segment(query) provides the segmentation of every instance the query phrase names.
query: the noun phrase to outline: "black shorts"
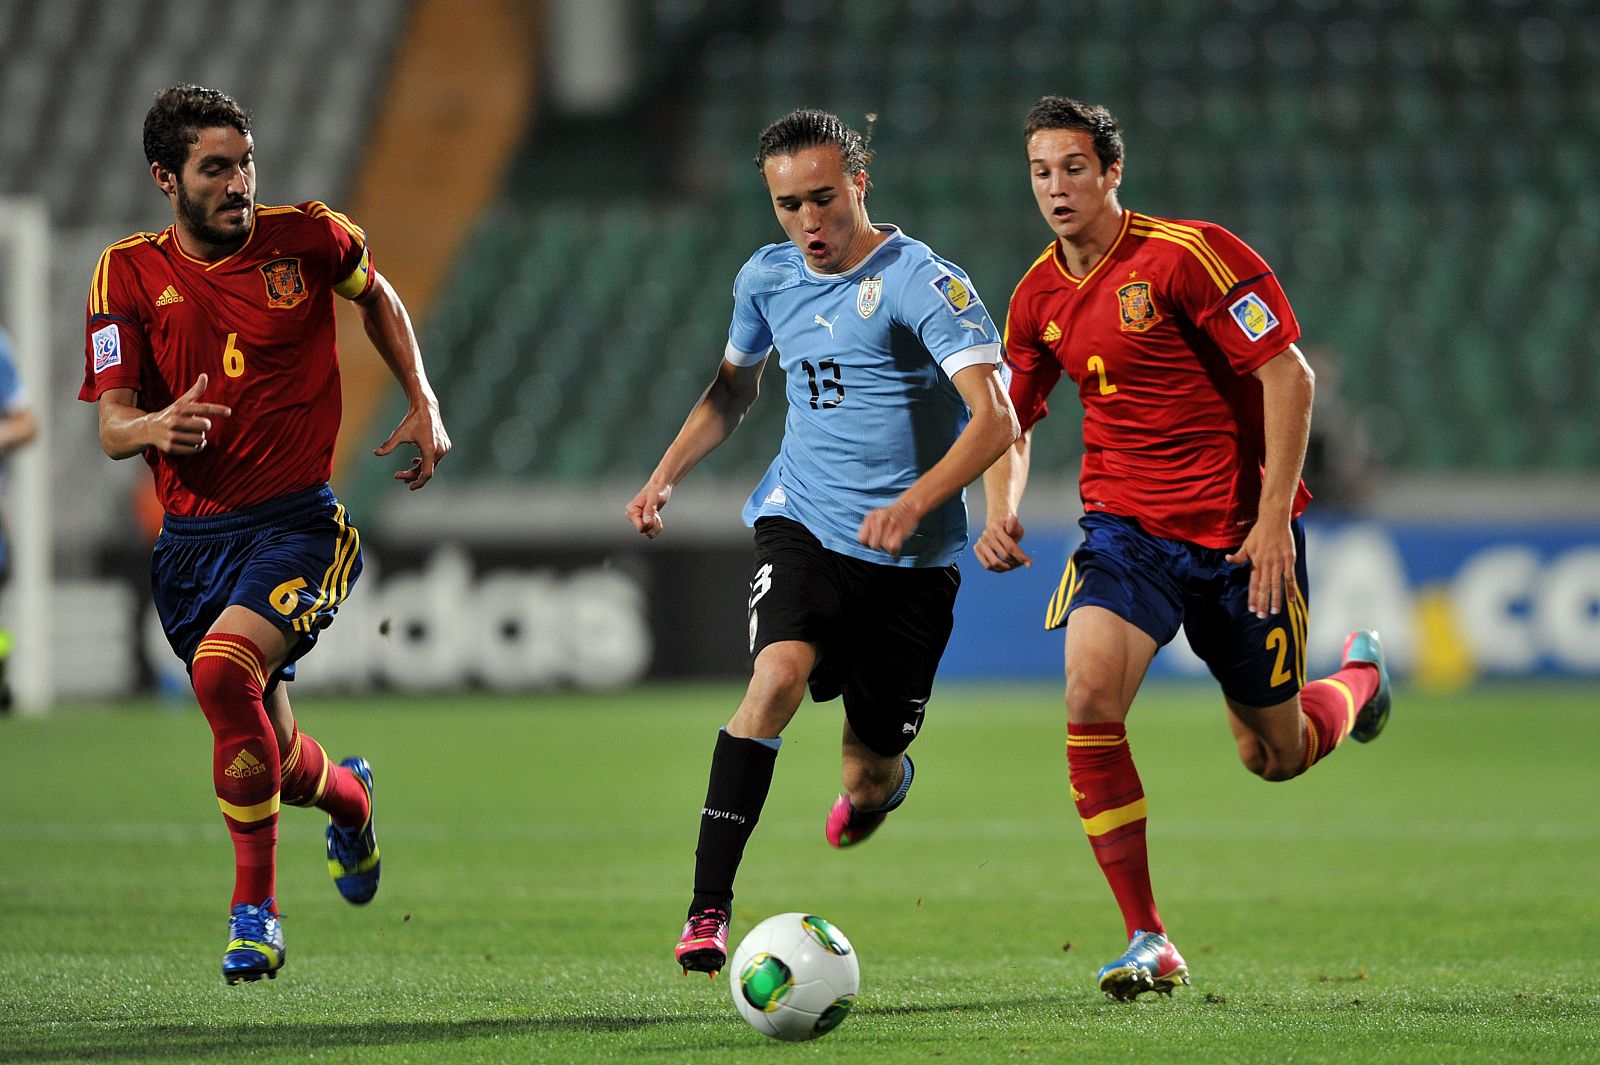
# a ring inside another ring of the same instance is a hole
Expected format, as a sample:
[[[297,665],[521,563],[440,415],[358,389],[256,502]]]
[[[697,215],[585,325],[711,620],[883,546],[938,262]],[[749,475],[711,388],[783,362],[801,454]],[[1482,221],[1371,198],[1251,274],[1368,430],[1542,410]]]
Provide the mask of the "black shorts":
[[[856,736],[879,755],[890,756],[904,751],[919,731],[935,673],[953,628],[953,608],[961,577],[956,565],[934,568],[899,567],[864,561],[827,549],[800,523],[782,517],[765,517],[755,524],[755,561],[749,600],[750,651],[753,657],[771,643],[795,639],[818,645],[821,654],[808,682],[812,699],[822,703],[843,695],[846,716]]]

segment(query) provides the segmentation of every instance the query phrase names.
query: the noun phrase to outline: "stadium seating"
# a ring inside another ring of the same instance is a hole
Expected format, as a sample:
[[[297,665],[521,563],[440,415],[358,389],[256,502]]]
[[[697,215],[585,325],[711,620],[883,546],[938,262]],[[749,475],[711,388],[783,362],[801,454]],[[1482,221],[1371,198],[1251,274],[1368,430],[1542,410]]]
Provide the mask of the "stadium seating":
[[[205,0],[50,0],[0,6],[0,197],[41,197],[51,215],[51,381],[29,383],[35,395],[57,397],[62,403],[49,431],[49,448],[78,489],[55,500],[64,551],[80,550],[96,532],[125,521],[129,483],[147,476],[140,463],[106,463],[90,429],[93,414],[71,400],[82,377],[80,350],[87,285],[100,251],[115,238],[169,225],[172,214],[148,176],[140,139],[143,118],[156,91],[185,80],[219,87],[236,96],[254,116],[260,197],[264,203],[290,203],[316,197],[340,204],[363,148],[363,133],[384,80],[382,72],[402,28],[411,0],[366,0],[358,4],[329,4],[319,0],[281,0],[272,4],[215,4]]]
[[[1282,276],[1307,334],[1343,358],[1342,389],[1368,420],[1387,465],[1414,470],[1595,469],[1600,439],[1587,425],[1600,393],[1591,292],[1600,269],[1600,149],[1600,16],[1583,0],[1423,0],[1399,7],[1362,0],[1092,0],[1066,8],[1049,0],[792,0],[758,6],[733,0],[639,0],[641,97],[621,122],[639,139],[631,173],[583,154],[598,139],[573,120],[546,115],[421,332],[457,445],[458,478],[638,479],[713,373],[726,326],[732,273],[757,245],[780,238],[750,159],[761,126],[794,106],[824,106],[873,131],[873,218],[898,223],[968,269],[997,317],[1020,274],[1049,240],[1027,190],[1018,129],[1028,105],[1046,91],[1103,101],[1122,117],[1130,147],[1123,202],[1154,214],[1221,221],[1259,248]],[[266,202],[340,196],[359,155],[361,127],[409,5],[403,0],[334,6],[311,0],[229,7],[229,33],[209,35],[203,0],[57,0],[0,6],[0,36],[10,49],[0,74],[0,195],[40,192],[61,224],[56,335],[76,335],[89,232],[127,232],[166,221],[159,198],[142,182],[136,131],[150,92],[178,76],[229,85],[255,111]],[[783,411],[770,393],[738,436],[708,461],[711,469],[749,478],[769,458]],[[1040,470],[1071,470],[1077,435],[1063,417],[1035,456]],[[651,182],[648,203],[631,179]]]
[[[824,106],[861,126],[875,112],[873,218],[900,224],[967,268],[996,311],[1049,236],[1035,215],[1020,156],[1020,119],[1037,96],[1054,91],[1106,102],[1123,120],[1130,150],[1123,202],[1150,213],[1221,221],[1256,245],[1282,275],[1307,335],[1338,353],[1347,399],[1367,416],[1384,462],[1413,471],[1593,467],[1600,462],[1600,436],[1586,426],[1597,392],[1591,301],[1600,236],[1595,142],[1580,133],[1600,119],[1600,19],[1576,0],[1525,0],[1489,5],[1433,0],[1402,10],[1321,0],[1232,0],[1190,5],[1114,2],[1075,5],[1069,24],[1059,5],[1038,0],[793,0],[738,20],[724,6],[659,0],[647,9],[687,55],[654,91],[671,99],[682,138],[670,156],[678,212],[668,218],[625,197],[609,204],[590,181],[517,190],[460,265],[454,298],[426,329],[431,353],[454,345],[449,373],[437,373],[461,432],[457,475],[522,475],[565,480],[642,476],[714,369],[729,313],[728,285],[739,263],[760,243],[783,238],[769,218],[750,159],[761,125],[795,106]],[[752,476],[773,452],[774,435],[751,425],[711,461],[720,470]],[[543,300],[495,293],[508,277],[560,278],[559,315]],[[1036,453],[1036,466],[1066,470],[1075,462],[1076,433],[1067,425]],[[773,431],[782,414],[769,396],[756,414]]]

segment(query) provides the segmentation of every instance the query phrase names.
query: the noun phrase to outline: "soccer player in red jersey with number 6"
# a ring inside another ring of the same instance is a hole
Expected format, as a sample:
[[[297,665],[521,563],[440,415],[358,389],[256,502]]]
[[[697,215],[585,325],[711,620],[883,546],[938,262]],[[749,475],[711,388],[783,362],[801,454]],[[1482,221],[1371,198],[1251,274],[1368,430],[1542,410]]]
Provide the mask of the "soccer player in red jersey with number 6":
[[[1023,134],[1036,203],[1056,238],[1023,277],[1011,299],[1004,339],[1012,399],[1024,431],[1013,448],[985,474],[988,522],[974,552],[985,567],[998,573],[1029,565],[1018,508],[1026,485],[1032,425],[1048,413],[1047,398],[1064,373],[1074,382],[1083,407],[1082,542],[1047,608],[1046,628],[1065,626],[1067,756],[1072,794],[1088,839],[1125,920],[1129,949],[1099,971],[1099,988],[1119,1001],[1188,984],[1188,971],[1156,910],[1146,861],[1146,801],[1126,738],[1125,721],[1150,662],[1180,629],[1219,682],[1242,763],[1266,781],[1286,781],[1306,771],[1348,736],[1364,743],[1376,737],[1388,719],[1391,695],[1377,633],[1356,631],[1346,641],[1341,671],[1306,683],[1307,583],[1300,515],[1310,497],[1300,479],[1312,411],[1313,375],[1296,346],[1299,326],[1275,275],[1252,249],[1219,225],[1151,217],[1121,207],[1116,193],[1123,173],[1123,138],[1106,108],[1045,96],[1028,114]]]
[[[141,455],[152,468],[165,519],[151,561],[156,608],[172,648],[187,665],[197,699],[213,733],[213,783],[234,847],[235,879],[222,972],[228,983],[274,978],[286,955],[274,887],[279,804],[317,807],[328,814],[327,857],[336,885],[345,899],[360,905],[374,897],[381,868],[372,821],[372,771],[362,757],[333,763],[314,739],[298,730],[284,685],[349,593],[362,568],[359,534],[328,485],[341,411],[333,296],[353,301],[370,338],[406,392],[409,411],[376,454],[412,443],[421,454],[395,476],[414,490],[425,485],[450,446],[406,310],[391,286],[372,266],[362,230],[318,201],[283,207],[258,206],[250,120],[232,99],[216,91],[186,84],[159,93],[145,119],[143,139],[151,175],[172,206],[175,223],[159,234],[139,233],[106,248],[95,270],[87,307],[87,367],[79,399],[97,403],[101,446],[115,460]]]

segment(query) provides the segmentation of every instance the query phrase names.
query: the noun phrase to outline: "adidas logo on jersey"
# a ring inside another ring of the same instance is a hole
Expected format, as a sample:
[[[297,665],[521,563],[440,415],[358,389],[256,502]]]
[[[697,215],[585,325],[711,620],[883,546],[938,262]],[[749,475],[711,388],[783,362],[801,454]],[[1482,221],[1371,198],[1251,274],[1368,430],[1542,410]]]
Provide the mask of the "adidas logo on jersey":
[[[158,298],[155,305],[159,307],[184,301],[183,297],[177,291],[174,286],[168,285]]]
[[[1060,339],[1062,335],[1062,331],[1058,325],[1052,320],[1047,323],[1042,335],[1042,340],[1046,343],[1053,343]]]
[[[266,772],[267,766],[247,750],[241,750],[229,767],[224,771],[226,775],[236,779],[241,779],[257,775]]]

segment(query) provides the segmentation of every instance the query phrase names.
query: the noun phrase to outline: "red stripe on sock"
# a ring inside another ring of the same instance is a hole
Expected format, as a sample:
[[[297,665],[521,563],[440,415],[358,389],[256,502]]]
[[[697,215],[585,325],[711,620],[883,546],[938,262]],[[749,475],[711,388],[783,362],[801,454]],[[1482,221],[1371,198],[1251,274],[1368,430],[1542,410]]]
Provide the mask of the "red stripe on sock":
[[[1081,818],[1086,821],[1108,813],[1116,820],[1116,811],[1127,809],[1145,798],[1122,724],[1068,724],[1067,757],[1074,801]],[[1130,939],[1135,931],[1166,931],[1156,909],[1149,874],[1144,816],[1136,818],[1088,835],[1090,846],[1120,908]]]

